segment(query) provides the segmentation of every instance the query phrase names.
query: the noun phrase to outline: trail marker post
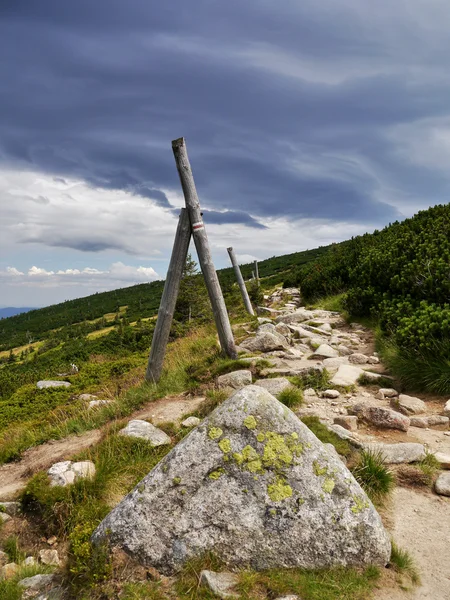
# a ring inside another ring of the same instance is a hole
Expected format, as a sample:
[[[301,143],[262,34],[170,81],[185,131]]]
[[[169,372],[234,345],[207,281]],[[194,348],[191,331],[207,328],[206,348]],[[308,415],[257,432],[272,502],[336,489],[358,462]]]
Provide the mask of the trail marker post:
[[[191,224],[192,232],[202,272],[204,277],[210,300],[222,350],[230,358],[237,359],[237,353],[232,331],[222,292],[212,258],[208,240],[203,221],[199,202],[184,138],[180,138],[172,142],[172,147]]]
[[[256,259],[254,262],[254,269],[255,277],[257,281],[258,286],[258,288],[260,284],[259,277],[258,261]]]
[[[242,274],[236,258],[236,256],[232,247],[228,247],[227,250],[232,264],[234,269],[235,274],[247,312],[254,317],[254,312]]]
[[[180,215],[170,263],[161,300],[155,329],[152,341],[151,350],[145,377],[147,381],[155,383],[160,379],[165,354],[179,290],[183,271],[185,265],[191,238],[191,227],[188,212],[186,208],[182,208]]]

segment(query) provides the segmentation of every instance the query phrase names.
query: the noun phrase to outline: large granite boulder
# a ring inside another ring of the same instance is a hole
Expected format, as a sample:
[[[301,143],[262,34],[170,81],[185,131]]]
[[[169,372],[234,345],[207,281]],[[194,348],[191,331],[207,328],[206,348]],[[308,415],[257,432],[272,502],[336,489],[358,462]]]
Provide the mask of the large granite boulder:
[[[289,344],[285,337],[275,331],[271,332],[263,332],[253,337],[248,338],[239,344],[247,350],[253,352],[268,352],[278,350],[282,350],[288,348]]]
[[[92,537],[95,543],[107,542],[112,546],[119,546],[136,559],[167,574],[179,571],[188,559],[212,551],[231,567],[250,567],[258,570],[283,567],[317,568],[340,565],[386,565],[390,556],[390,541],[378,514],[363,490],[335,453],[331,453],[299,419],[296,415],[261,387],[252,385],[236,392],[176,446],[101,523]]]

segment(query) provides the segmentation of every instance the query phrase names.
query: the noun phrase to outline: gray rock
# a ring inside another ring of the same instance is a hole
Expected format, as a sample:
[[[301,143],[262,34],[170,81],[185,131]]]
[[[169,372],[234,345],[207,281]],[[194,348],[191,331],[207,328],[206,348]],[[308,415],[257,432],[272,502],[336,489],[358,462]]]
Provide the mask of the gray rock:
[[[436,415],[432,415],[427,417],[410,417],[410,425],[415,427],[424,428],[433,428],[446,430],[449,426],[449,417],[442,416]]]
[[[288,596],[278,597],[274,600],[301,600],[301,598],[297,595],[286,595]]]
[[[379,452],[383,457],[385,464],[403,464],[421,461],[425,458],[426,454],[425,448],[422,444],[416,443],[404,443],[390,444],[377,443],[373,444],[367,444],[365,448],[375,452]]]
[[[396,397],[399,395],[397,391],[395,389],[391,388],[380,388],[376,396],[379,399],[391,398]]]
[[[34,576],[22,579],[18,582],[20,586],[26,589],[39,591],[52,584],[54,580],[55,576],[54,574],[39,574]]]
[[[349,349],[346,345],[342,344],[340,344],[337,346],[338,352],[339,350],[340,355],[344,356],[348,356],[354,353],[353,352],[353,351]]]
[[[355,415],[343,415],[335,418],[333,423],[343,427],[349,431],[357,431],[358,427],[357,425],[358,419]]]
[[[21,512],[20,507],[20,503],[11,501],[9,502],[0,502],[0,514],[5,513],[11,516],[15,516],[19,514]]]
[[[416,397],[412,397],[404,394],[400,394],[398,398],[392,398],[390,402],[391,406],[396,410],[406,415],[414,415],[424,413],[426,410],[426,403]]]
[[[338,424],[332,424],[328,426],[328,429],[336,434],[340,438],[350,443],[357,448],[362,448],[363,444],[358,436],[354,433],[350,431],[342,426]]]
[[[198,417],[192,416],[190,417],[189,417],[183,421],[182,421],[181,425],[185,427],[195,427],[202,421]]]
[[[314,352],[313,357],[316,358],[337,358],[339,354],[338,351],[327,344],[321,344]]]
[[[306,388],[303,393],[305,397],[317,397],[317,395],[316,391],[312,388]]]
[[[352,365],[346,364],[341,364],[339,367],[337,372],[330,381],[332,385],[344,386],[350,386],[356,384],[360,376],[364,374],[364,371],[360,368]]]
[[[339,398],[340,394],[340,392],[336,390],[331,389],[327,389],[321,393],[321,396],[324,398],[336,399]]]
[[[267,323],[259,326],[256,331],[256,335],[257,335],[268,332],[271,333],[275,332],[275,324],[273,323]]]
[[[47,381],[41,380],[43,381],[38,381],[36,385],[38,389],[54,388],[61,387],[69,387],[72,385],[68,382],[64,381]]]
[[[172,450],[101,523],[93,535],[94,544],[107,539],[112,546],[119,546],[140,562],[153,566],[165,574],[177,573],[190,558],[212,551],[229,566],[261,569],[294,567],[315,568],[337,565],[387,564],[390,554],[390,542],[379,516],[362,489],[342,462],[332,455],[295,414],[260,387],[252,385],[236,392],[216,409]]]
[[[440,453],[442,452],[436,452],[434,455],[436,459],[439,463],[441,469],[450,469],[450,454]]]
[[[32,556],[28,556],[23,562],[23,566],[24,565],[28,567],[33,567],[37,565],[37,563],[36,559]]]
[[[87,401],[88,402],[97,400],[99,398],[95,395],[87,393],[83,393],[78,396],[78,399],[83,401]]]
[[[362,403],[358,403],[352,407],[351,412],[359,418],[376,427],[384,429],[397,429],[403,431],[407,431],[410,424],[410,419],[402,414],[384,407],[375,406]]]
[[[10,520],[11,520],[12,517],[8,514],[6,513],[0,512],[0,524],[3,524]]]
[[[259,324],[269,323],[273,323],[272,322],[270,319],[262,317],[257,317],[257,320]]]
[[[349,363],[356,364],[365,364],[368,362],[368,358],[366,355],[359,353],[354,353],[348,356]]]
[[[58,587],[51,588],[48,592],[41,594],[34,599],[36,600],[62,600],[66,597],[63,588],[58,586]]]
[[[39,551],[39,559],[42,564],[46,565],[55,566],[59,566],[60,562],[57,550],[53,549],[44,549]]]
[[[252,352],[267,352],[275,350],[282,350],[288,347],[289,345],[286,339],[282,335],[275,332],[265,332],[254,337],[248,338],[239,345]]]
[[[450,419],[450,400],[448,400],[445,405],[443,411],[443,415],[449,417]]]
[[[289,359],[302,358],[305,352],[298,348],[290,348],[284,352],[283,353],[283,358]],[[309,351],[309,349],[306,350]]]
[[[289,327],[286,324],[282,323],[278,323],[275,327],[275,331],[280,334],[286,337],[287,336],[289,336],[291,332],[290,331]]]
[[[369,364],[379,364],[380,362],[379,358],[375,356],[369,356],[367,362]]]
[[[222,375],[218,377],[218,383],[219,387],[229,387],[235,389],[240,389],[252,383],[252,374],[250,370],[239,370],[233,372]]]
[[[155,447],[163,445],[167,445],[171,443],[170,437],[164,432],[146,421],[136,419],[129,422],[126,427],[119,431],[119,435],[130,437],[134,437],[147,440]]]
[[[203,570],[200,574],[200,584],[206,586],[217,596],[224,599],[233,598],[237,598],[241,595],[235,590],[239,582],[239,578],[236,574],[228,572],[219,572],[219,573],[207,570]]]
[[[450,473],[441,473],[435,483],[435,490],[437,494],[446,496],[450,496]]]
[[[15,563],[6,563],[0,570],[0,579],[6,579],[6,580],[10,579],[14,577],[18,571],[20,567]]]
[[[89,410],[90,409],[99,408],[112,404],[112,401],[104,400],[91,400],[88,405]]]
[[[257,385],[265,389],[270,393],[276,397],[283,391],[288,388],[293,387],[289,380],[283,377],[278,377],[276,378],[264,379],[256,381],[256,385]]]
[[[80,479],[92,478],[95,474],[95,466],[93,462],[89,461],[71,462],[73,461],[63,461],[55,464],[47,471],[51,481],[51,486],[66,486],[72,484],[75,480]]]
[[[300,309],[291,313],[279,315],[275,320],[277,324],[281,322],[286,324],[299,323],[310,320],[314,319],[314,313],[305,309]]]

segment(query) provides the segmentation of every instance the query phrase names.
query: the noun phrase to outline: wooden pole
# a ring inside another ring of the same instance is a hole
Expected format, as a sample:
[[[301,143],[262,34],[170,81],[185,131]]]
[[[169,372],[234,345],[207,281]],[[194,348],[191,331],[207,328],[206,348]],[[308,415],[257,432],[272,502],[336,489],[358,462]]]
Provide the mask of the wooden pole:
[[[229,319],[216,271],[213,263],[208,240],[202,218],[198,197],[188,156],[184,138],[180,138],[172,142],[172,147],[190,219],[193,236],[202,272],[204,277],[210,300],[217,329],[222,350],[230,358],[237,358],[237,352]]]
[[[177,298],[179,291],[183,270],[185,266],[191,237],[191,229],[189,215],[186,208],[182,208],[180,215],[169,267],[159,308],[156,326],[154,332],[145,378],[148,381],[155,383],[159,381],[162,372],[162,368],[175,308]]]
[[[259,287],[259,273],[258,264],[257,260],[254,261],[255,275],[258,285]]]
[[[236,278],[241,292],[245,307],[247,311],[250,315],[254,316],[253,308],[249,297],[248,292],[237,261],[236,256],[232,247],[228,247],[227,250],[230,257],[231,262],[233,266]]]

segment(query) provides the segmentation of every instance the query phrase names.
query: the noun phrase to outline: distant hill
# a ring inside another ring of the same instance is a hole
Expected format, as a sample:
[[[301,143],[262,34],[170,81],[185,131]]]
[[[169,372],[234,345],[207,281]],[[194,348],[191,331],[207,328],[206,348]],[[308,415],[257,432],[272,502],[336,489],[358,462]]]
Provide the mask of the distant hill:
[[[21,314],[36,309],[35,307],[6,307],[4,308],[0,308],[0,319],[6,318]]]

